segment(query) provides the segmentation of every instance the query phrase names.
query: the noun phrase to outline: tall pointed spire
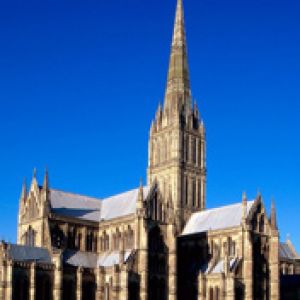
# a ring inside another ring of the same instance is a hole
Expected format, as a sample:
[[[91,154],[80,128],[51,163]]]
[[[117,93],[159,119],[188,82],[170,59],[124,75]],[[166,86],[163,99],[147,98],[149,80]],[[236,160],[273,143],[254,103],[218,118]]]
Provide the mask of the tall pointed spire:
[[[177,0],[177,5],[174,29],[168,73],[168,77],[166,90],[165,101],[165,109],[172,110],[176,109],[179,110],[184,106],[191,107],[191,95],[190,86],[189,71],[187,55],[187,49],[185,28],[184,19],[184,13],[182,0]]]

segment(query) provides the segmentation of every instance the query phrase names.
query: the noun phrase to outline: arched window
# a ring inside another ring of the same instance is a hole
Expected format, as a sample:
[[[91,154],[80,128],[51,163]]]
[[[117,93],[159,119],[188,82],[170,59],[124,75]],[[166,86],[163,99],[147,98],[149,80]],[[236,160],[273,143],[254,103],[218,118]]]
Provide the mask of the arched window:
[[[130,249],[132,249],[134,246],[134,232],[129,225],[128,229],[127,234],[126,232],[127,238],[125,241],[125,248]]]
[[[218,287],[216,287],[215,290],[215,300],[220,300],[220,291]]]
[[[25,244],[28,246],[34,247],[36,242],[35,240],[36,236],[36,232],[33,230],[31,226],[30,225],[26,233],[25,234]]]
[[[76,245],[76,247],[79,251],[81,248],[82,238],[82,234],[80,233],[77,234]]]
[[[70,249],[74,249],[75,247],[75,238],[76,234],[75,229],[76,228],[70,227],[68,233],[68,248]]]
[[[186,205],[188,205],[188,201],[189,201],[188,197],[189,193],[189,183],[187,175],[185,178],[185,195]]]
[[[59,249],[61,249],[63,247],[64,241],[64,234],[63,232],[58,225],[56,225],[53,230],[52,233],[52,240],[53,246]]]
[[[260,219],[259,228],[259,232],[263,233],[264,231],[264,225],[265,227],[264,220],[264,215],[262,215]]]
[[[194,179],[192,182],[192,202],[194,208],[196,205],[196,184]]]
[[[213,288],[210,288],[209,293],[209,300],[214,300],[214,292]]]
[[[86,251],[93,251],[93,233],[92,231],[88,231],[86,238]]]
[[[93,251],[96,252],[98,251],[98,238],[96,232],[94,236],[93,247]]]
[[[107,283],[105,284],[104,293],[104,299],[106,300],[110,300],[110,290],[109,283]]]

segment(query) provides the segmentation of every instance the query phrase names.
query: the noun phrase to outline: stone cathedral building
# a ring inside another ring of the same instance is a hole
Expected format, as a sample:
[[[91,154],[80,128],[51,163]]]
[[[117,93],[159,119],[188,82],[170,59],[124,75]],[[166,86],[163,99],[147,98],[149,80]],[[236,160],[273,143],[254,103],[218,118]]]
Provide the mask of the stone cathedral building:
[[[147,185],[127,192],[104,199],[98,199],[66,192],[51,187],[47,171],[42,186],[37,181],[35,171],[29,190],[24,182],[19,205],[17,244],[1,243],[0,248],[0,300],[151,300],[189,300],[280,299],[281,281],[300,272],[300,259],[290,241],[280,244],[274,204],[268,216],[261,194],[251,201],[244,194],[238,203],[212,209],[206,209],[206,146],[205,127],[196,103],[192,104],[182,0],[178,0],[164,103],[158,108],[150,129]],[[298,299],[296,284],[294,292],[289,289],[290,297],[282,291],[282,299]]]

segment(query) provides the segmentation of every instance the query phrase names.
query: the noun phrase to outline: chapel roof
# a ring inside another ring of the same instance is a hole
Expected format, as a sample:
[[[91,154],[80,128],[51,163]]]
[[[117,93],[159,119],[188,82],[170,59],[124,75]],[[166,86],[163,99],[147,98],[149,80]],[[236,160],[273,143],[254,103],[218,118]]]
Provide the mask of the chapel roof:
[[[49,251],[45,248],[33,247],[22,245],[12,244],[8,244],[7,247],[7,254],[9,258],[15,261],[26,261],[30,262],[34,261],[36,262],[51,263],[51,257]]]
[[[243,207],[242,202],[234,204],[217,208],[210,209],[192,214],[183,231],[182,235],[187,235],[205,232],[212,230],[220,230],[240,226],[242,221],[243,211]],[[247,214],[248,215],[255,201],[247,201]]]
[[[97,222],[109,220],[134,214],[136,210],[136,204],[139,191],[138,188],[114,196],[102,199],[85,196],[72,193],[69,193],[53,189],[50,189],[50,200],[52,212],[58,215],[68,217],[76,218],[89,221]],[[144,199],[148,196],[151,187],[143,187]]]

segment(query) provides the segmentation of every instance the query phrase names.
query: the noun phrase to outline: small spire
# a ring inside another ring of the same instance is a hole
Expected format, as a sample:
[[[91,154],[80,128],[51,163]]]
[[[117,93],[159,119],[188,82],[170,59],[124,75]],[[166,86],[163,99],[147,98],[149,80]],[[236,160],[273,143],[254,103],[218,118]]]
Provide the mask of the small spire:
[[[21,198],[20,196],[21,200],[26,200],[27,196],[27,189],[26,178],[24,178],[22,186]]]
[[[144,200],[144,196],[143,189],[144,191],[143,186],[143,181],[141,177],[140,182],[138,197],[138,201],[142,203]]]
[[[245,191],[244,191],[242,195],[242,199],[243,203],[247,203],[247,195]]]
[[[273,229],[277,229],[277,220],[276,211],[275,202],[276,201],[272,200],[271,211],[271,225]]]
[[[258,187],[257,192],[256,200],[261,200],[262,196],[260,189]]]
[[[33,178],[36,179],[37,177],[37,171],[36,166],[33,171]]]
[[[242,197],[242,206],[243,220],[245,221],[247,217],[247,197],[246,192],[243,192]]]
[[[48,189],[49,187],[49,177],[48,168],[46,167],[44,179],[43,183],[43,187],[44,189]]]

